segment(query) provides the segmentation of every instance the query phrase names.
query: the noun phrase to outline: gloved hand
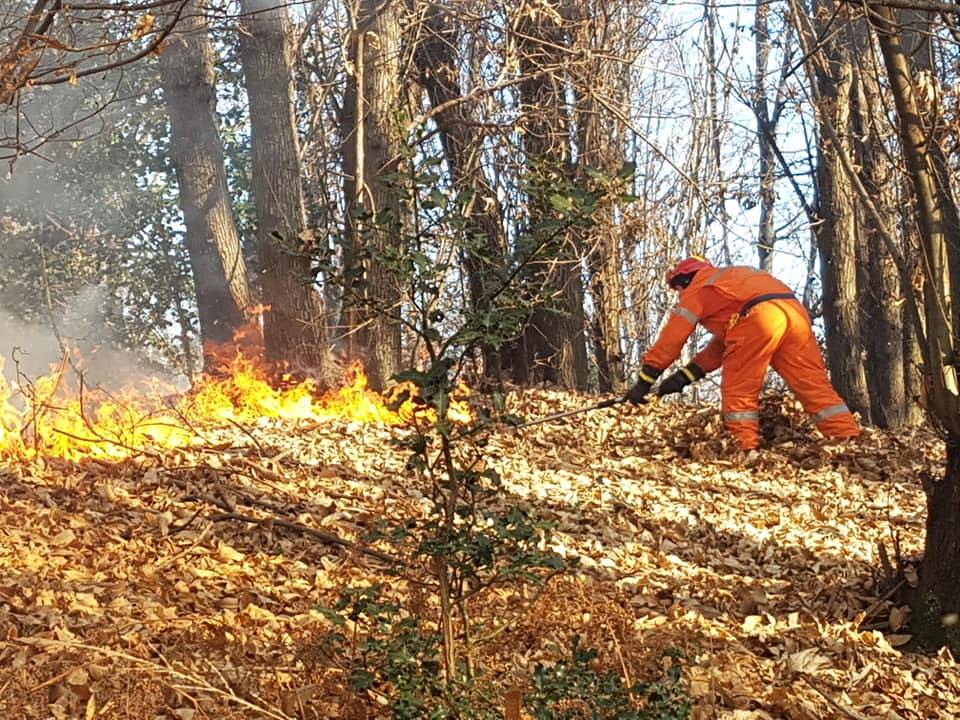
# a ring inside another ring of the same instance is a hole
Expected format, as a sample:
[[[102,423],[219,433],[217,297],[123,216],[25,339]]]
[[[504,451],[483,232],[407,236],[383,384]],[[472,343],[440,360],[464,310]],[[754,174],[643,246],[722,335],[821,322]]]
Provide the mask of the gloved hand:
[[[690,363],[661,382],[657,390],[657,395],[660,397],[680,392],[689,384],[704,377],[705,373],[699,366],[694,363]]]
[[[642,404],[650,391],[653,384],[641,379],[627,392],[626,396],[629,401],[634,404]]]
[[[632,404],[640,404],[644,402],[654,383],[662,371],[645,364],[640,369],[638,382],[627,392],[626,397]]]

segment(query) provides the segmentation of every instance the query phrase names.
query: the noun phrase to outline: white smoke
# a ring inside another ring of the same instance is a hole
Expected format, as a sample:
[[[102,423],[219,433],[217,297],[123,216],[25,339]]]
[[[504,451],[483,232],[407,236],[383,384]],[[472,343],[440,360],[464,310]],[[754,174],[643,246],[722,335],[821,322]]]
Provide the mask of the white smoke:
[[[33,380],[57,370],[66,354],[68,360],[63,380],[71,387],[78,388],[81,376],[84,386],[91,390],[101,389],[112,393],[143,386],[154,379],[180,391],[187,388],[186,379],[175,377],[159,368],[141,353],[119,349],[111,345],[111,335],[104,319],[106,291],[102,286],[86,287],[64,304],[65,309],[50,318],[47,324],[24,324],[0,307],[0,356],[4,357],[3,374],[10,385]]]

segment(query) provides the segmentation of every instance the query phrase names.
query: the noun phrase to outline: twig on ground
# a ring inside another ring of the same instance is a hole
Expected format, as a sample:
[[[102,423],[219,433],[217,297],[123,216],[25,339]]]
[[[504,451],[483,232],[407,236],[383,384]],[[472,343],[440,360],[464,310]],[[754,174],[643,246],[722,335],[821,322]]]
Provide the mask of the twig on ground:
[[[224,690],[195,675],[174,669],[169,663],[162,665],[127,653],[98,646],[49,638],[18,638],[11,641],[24,645],[36,647],[55,647],[82,650],[98,653],[112,658],[125,660],[141,671],[153,671],[189,685],[172,685],[175,689],[200,691],[220,696],[231,702],[275,720],[290,720],[290,716],[279,709],[261,706],[251,702],[233,692]]]
[[[197,509],[190,518],[180,525],[174,525],[169,528],[169,535],[174,535],[180,532],[187,530],[201,513],[201,511]]]
[[[164,567],[189,554],[197,547],[201,544],[208,534],[209,527],[203,529],[199,535],[190,546],[171,556],[161,559],[154,564],[154,570]],[[200,513],[199,509],[190,519],[186,525],[188,526]],[[182,531],[186,526],[177,530],[177,532]],[[173,529],[169,532],[173,534]]]
[[[290,480],[281,474],[262,465],[246,457],[240,457],[240,463],[246,466],[260,475],[273,482],[277,483],[288,484]]]
[[[801,679],[803,680],[833,708],[852,720],[869,720],[866,716],[851,708],[845,706],[840,703],[815,684],[813,680],[807,675],[800,675]]]
[[[250,430],[240,423],[230,418],[226,418],[229,423],[236,428],[252,441],[261,456],[265,456],[266,452],[260,442]]]
[[[861,625],[867,620],[873,617],[883,605],[887,601],[897,593],[906,583],[906,579],[901,579],[898,583],[889,590],[864,611],[863,616],[857,624],[857,628],[860,629]]]
[[[267,518],[257,518],[234,512],[224,512],[209,517],[211,521],[235,520],[251,524],[259,524],[270,523],[275,527],[279,527],[296,532],[323,543],[337,545],[355,550],[394,566],[398,563],[398,559],[388,554],[375,549],[362,546],[354,542],[333,534],[318,530],[302,524],[275,517]]]
[[[262,525],[268,523],[275,527],[280,527],[306,536],[323,543],[341,546],[357,551],[392,565],[398,564],[398,559],[384,552],[363,546],[334,534],[318,530],[303,524],[291,521],[275,516],[260,518],[237,513],[233,507],[222,498],[203,494],[195,494],[184,497],[184,501],[204,501],[224,511],[209,517],[210,521],[234,520],[256,525]]]

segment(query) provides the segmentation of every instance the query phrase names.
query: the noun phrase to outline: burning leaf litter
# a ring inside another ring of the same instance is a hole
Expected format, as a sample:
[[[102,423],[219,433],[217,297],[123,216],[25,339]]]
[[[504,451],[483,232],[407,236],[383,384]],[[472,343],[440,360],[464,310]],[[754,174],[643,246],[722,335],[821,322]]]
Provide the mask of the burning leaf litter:
[[[657,672],[665,650],[681,650],[683,671],[700,718],[939,718],[960,716],[960,674],[951,656],[904,653],[910,619],[877,585],[878,545],[896,533],[905,557],[920,552],[924,513],[920,474],[938,472],[942,459],[936,437],[922,431],[900,434],[868,432],[858,441],[835,447],[819,444],[795,408],[765,407],[765,427],[775,446],[742,464],[731,461],[715,410],[662,405],[599,411],[568,422],[490,434],[483,457],[503,476],[502,508],[529,504],[554,525],[553,550],[581,562],[575,572],[530,597],[502,588],[473,610],[490,641],[477,648],[479,662],[524,688],[536,663],[556,659],[575,633],[600,651],[599,662],[636,680]],[[320,643],[332,626],[316,609],[333,603],[345,587],[382,579],[393,598],[434,621],[437,611],[419,589],[423,576],[412,566],[402,580],[388,574],[366,539],[382,520],[398,522],[427,513],[429,489],[411,475],[389,424],[310,417],[208,428],[206,443],[167,447],[162,454],[131,454],[117,461],[90,455],[78,461],[49,458],[42,464],[8,456],[0,484],[0,716],[129,718],[388,717],[389,707],[349,689],[345,671]],[[583,398],[532,390],[508,397],[508,411],[533,418],[575,407]],[[324,542],[323,533],[346,542]]]
[[[83,387],[73,374],[66,372],[64,364],[17,394],[24,408],[19,409],[10,403],[15,394],[0,374],[0,458],[122,459],[149,449],[177,448],[207,442],[204,431],[228,423],[262,425],[267,422],[348,420],[363,423],[394,425],[432,421],[432,411],[409,398],[399,398],[409,385],[397,385],[386,398],[370,390],[361,363],[349,367],[343,387],[320,395],[315,381],[308,379],[275,388],[266,371],[240,352],[218,374],[204,377],[192,392],[181,396],[157,380],[145,381],[142,386],[117,394]],[[462,422],[470,421],[463,388],[462,397],[453,400],[450,410],[451,419]]]

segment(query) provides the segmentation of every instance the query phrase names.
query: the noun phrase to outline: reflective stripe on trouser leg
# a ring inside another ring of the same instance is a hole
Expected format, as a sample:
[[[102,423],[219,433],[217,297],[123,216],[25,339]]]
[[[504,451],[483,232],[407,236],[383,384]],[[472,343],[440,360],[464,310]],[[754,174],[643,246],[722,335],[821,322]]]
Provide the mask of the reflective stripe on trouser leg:
[[[789,319],[789,327],[781,347],[775,355],[772,362],[773,367],[784,379],[816,423],[820,432],[829,437],[855,437],[861,433],[858,423],[830,382],[820,348],[812,332],[809,320],[803,308],[795,303],[783,303],[782,307]]]
[[[740,422],[750,422],[759,423],[759,412],[755,410],[749,411],[723,412],[723,418],[725,423]]]
[[[760,443],[759,420],[759,413],[754,411],[723,412],[724,424],[729,433],[733,435],[741,449],[753,449],[759,447]]]
[[[841,402],[812,414],[812,418],[815,422],[818,428],[825,436],[834,438],[855,437],[860,434],[859,425],[845,403]]]
[[[820,424],[841,413],[848,413],[850,412],[845,403],[840,403],[824,409],[812,414],[812,418],[816,423]]]

